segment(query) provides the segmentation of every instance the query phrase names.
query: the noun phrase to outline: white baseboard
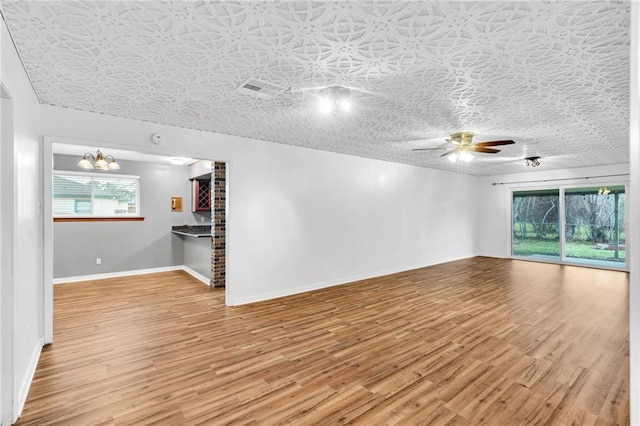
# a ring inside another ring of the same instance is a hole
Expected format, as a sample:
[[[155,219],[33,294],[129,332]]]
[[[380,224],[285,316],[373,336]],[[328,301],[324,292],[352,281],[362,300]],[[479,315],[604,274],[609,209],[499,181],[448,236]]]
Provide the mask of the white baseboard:
[[[203,275],[184,265],[177,265],[175,266],[161,267],[135,270],[123,271],[108,273],[70,277],[58,278],[53,279],[53,285],[96,280],[131,276],[174,271],[184,271],[191,275],[208,286],[210,282],[209,279]]]
[[[16,422],[20,416],[25,405],[30,387],[35,375],[36,370],[42,349],[44,345],[44,341],[41,337],[34,347],[31,355],[25,376],[22,379],[18,389],[18,393],[14,402],[12,423]]]
[[[227,306],[235,306],[252,303],[259,302],[292,295],[350,283],[367,279],[375,278],[387,275],[403,272],[435,265],[465,258],[467,257],[459,257],[461,258],[448,259],[427,264],[411,265],[383,270],[331,280],[295,287],[243,297],[236,298],[232,297],[228,297]]]
[[[185,265],[183,265],[181,269],[183,270],[209,287],[210,283],[210,278],[203,275],[199,273]]]

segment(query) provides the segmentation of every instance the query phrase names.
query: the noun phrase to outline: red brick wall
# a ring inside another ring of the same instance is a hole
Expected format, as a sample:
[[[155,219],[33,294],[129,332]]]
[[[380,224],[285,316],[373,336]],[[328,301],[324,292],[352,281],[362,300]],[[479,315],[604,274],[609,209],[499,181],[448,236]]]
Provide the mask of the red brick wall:
[[[226,281],[226,163],[222,162],[215,162],[213,166],[212,183],[211,187],[212,195],[212,244],[211,267],[211,285],[214,287],[225,287]]]

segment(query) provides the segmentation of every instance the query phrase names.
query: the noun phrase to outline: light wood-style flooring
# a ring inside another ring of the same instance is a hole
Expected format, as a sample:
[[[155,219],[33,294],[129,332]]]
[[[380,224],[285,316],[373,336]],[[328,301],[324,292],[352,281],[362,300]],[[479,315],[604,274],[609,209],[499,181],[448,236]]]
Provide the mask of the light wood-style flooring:
[[[627,273],[511,260],[477,257],[270,301],[231,308],[224,306],[224,290],[208,288],[184,273],[174,272],[55,286],[55,343],[44,349],[19,425],[130,425],[157,424],[185,425],[260,424],[332,425],[346,423],[361,425],[448,425],[557,424],[612,425],[629,423],[628,280]]]

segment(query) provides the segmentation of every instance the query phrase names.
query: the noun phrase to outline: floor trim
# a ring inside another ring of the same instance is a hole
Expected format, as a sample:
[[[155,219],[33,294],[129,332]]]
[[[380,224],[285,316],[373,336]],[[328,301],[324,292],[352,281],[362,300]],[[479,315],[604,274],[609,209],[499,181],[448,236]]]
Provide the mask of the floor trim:
[[[326,281],[312,283],[300,286],[261,293],[240,297],[230,297],[227,306],[235,306],[266,301],[282,297],[285,297],[308,292],[351,283],[364,280],[378,278],[385,276],[433,266],[444,263],[460,260],[465,258],[458,258],[454,259],[450,259],[428,264],[408,265],[396,268],[391,268],[374,272],[355,275],[344,277]]]
[[[177,265],[175,266],[161,267],[135,270],[123,271],[109,273],[85,275],[81,276],[57,278],[53,279],[53,285],[80,282],[112,278],[116,278],[139,275],[175,271],[184,271],[206,285],[210,284],[209,278],[184,265]]]

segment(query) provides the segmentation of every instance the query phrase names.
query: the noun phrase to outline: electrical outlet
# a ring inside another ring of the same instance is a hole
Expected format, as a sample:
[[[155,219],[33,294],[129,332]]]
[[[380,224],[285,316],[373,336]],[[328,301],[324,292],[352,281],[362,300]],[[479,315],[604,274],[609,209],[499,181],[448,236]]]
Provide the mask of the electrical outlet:
[[[102,263],[102,259],[98,257],[97,259],[96,257],[96,265],[101,265]]]

